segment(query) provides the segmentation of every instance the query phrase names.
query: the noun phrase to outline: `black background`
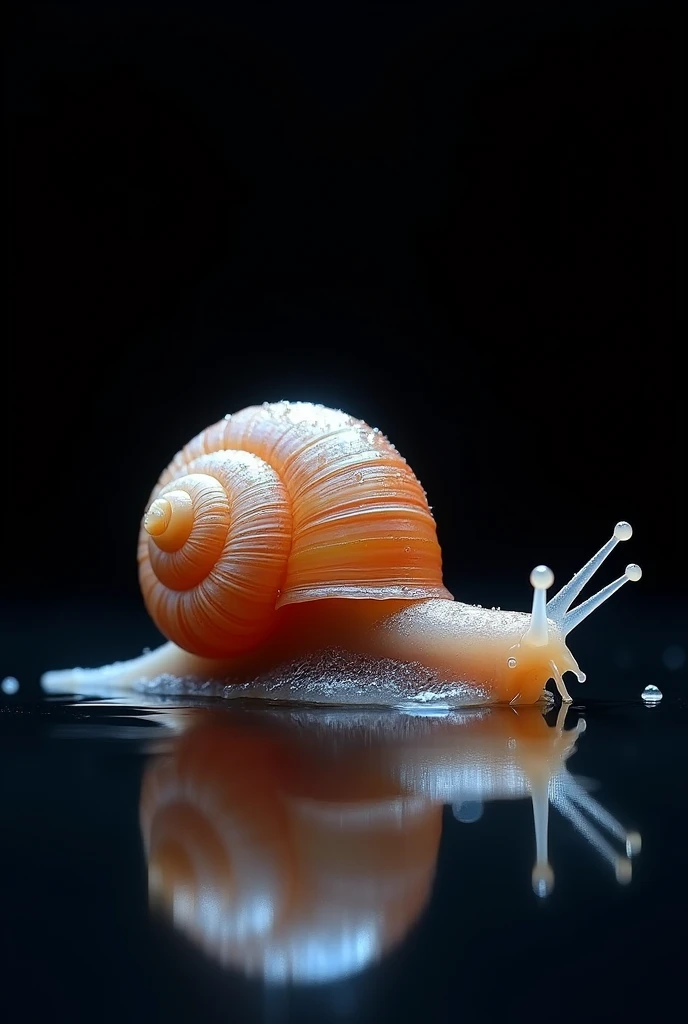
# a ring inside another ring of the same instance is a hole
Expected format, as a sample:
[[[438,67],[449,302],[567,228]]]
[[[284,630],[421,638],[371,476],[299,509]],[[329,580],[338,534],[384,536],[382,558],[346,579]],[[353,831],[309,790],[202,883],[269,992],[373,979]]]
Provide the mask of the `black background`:
[[[537,561],[550,563],[560,584],[607,538],[616,519],[627,518],[637,531],[602,581],[615,577],[627,560],[643,564],[643,587],[615,600],[654,615],[657,601],[685,595],[685,376],[682,359],[683,134],[682,21],[678,5],[655,3],[488,3],[231,5],[126,3],[14,5],[7,45],[11,307],[5,433],[9,462],[2,582],[11,621],[21,623],[27,607],[116,606],[142,615],[134,560],[138,525],[151,487],[174,453],[202,427],[248,404],[286,397],[339,406],[381,428],[408,459],[430,495],[444,552],[446,581],[457,597],[488,604],[528,606],[528,572]]]
[[[575,697],[609,694],[636,702],[623,712],[593,715],[574,769],[601,781],[609,808],[643,832],[644,853],[632,887],[619,891],[588,849],[553,829],[557,884],[553,900],[535,906],[529,887],[533,817],[525,803],[489,817],[486,833],[445,829],[433,904],[405,947],[359,984],[360,1020],[434,1020],[634,1019],[672,1004],[685,945],[685,668],[669,672],[661,652],[686,643],[685,388],[683,325],[683,21],[680,3],[572,0],[417,0],[406,4],[308,3],[25,3],[5,17],[9,342],[1,361],[6,453],[0,598],[0,675],[16,674],[22,689],[1,706],[5,842],[0,842],[6,1019],[264,1021],[345,1018],[347,989],[289,1005],[236,976],[219,980],[197,954],[150,924],[136,812],[144,752],[102,738],[91,718],[32,701],[41,670],[126,658],[157,639],[138,594],[135,553],[139,521],[153,482],[181,445],[224,413],[283,396],[339,406],[383,429],[418,472],[436,515],[449,587],[464,600],[526,608],[531,566],[547,561],[561,584],[606,540],[616,519],[631,520],[636,535],[600,574],[604,584],[629,560],[643,564],[643,583],[625,589],[571,645],[590,681]],[[637,694],[650,681],[666,694],[659,709],[642,708]],[[84,730],[67,742],[51,729],[61,716]]]

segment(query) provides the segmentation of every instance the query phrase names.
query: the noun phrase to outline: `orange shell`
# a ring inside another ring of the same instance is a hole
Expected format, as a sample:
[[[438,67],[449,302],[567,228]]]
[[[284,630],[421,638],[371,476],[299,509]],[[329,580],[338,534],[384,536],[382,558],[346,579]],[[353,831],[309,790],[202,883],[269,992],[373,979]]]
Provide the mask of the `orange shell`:
[[[147,609],[163,634],[191,653],[213,658],[242,653],[256,646],[272,629],[276,609],[282,605],[331,598],[392,599],[451,598],[442,582],[442,564],[435,524],[423,489],[406,462],[379,431],[341,412],[308,403],[279,402],[245,409],[204,430],[178,453],[155,487],[148,508],[155,502],[160,525],[152,537],[142,523],[138,551],[140,583]]]

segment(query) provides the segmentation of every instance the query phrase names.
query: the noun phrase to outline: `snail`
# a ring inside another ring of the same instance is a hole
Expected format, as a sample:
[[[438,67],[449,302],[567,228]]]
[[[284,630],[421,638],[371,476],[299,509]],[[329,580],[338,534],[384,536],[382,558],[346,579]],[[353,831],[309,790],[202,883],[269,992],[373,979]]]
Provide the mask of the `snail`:
[[[562,677],[572,671],[581,682],[586,679],[566,644],[567,634],[625,582],[641,579],[640,567],[630,563],[621,577],[572,610],[575,598],[618,542],[628,540],[633,532],[628,522],[618,522],[608,543],[547,603],[545,594],[553,582],[553,571],[541,564],[530,573],[533,594],[531,614],[469,605],[454,599],[444,585],[436,525],[423,488],[404,458],[380,431],[340,411],[313,404],[280,402],[246,408],[203,430],[174,457],[152,492],[141,522],[138,550],[139,580],[146,608],[168,643],[131,661],[98,669],[45,673],[42,682],[48,691],[100,684],[143,685],[157,680],[220,681],[233,685],[260,680],[327,650],[383,663],[389,676],[412,665],[417,677],[409,699],[453,704],[538,702],[551,678],[565,703],[572,701]],[[296,699],[337,699],[311,690],[307,696],[291,691]]]
[[[567,766],[584,730],[584,720],[565,730],[566,706],[561,704],[556,722],[549,724],[537,706],[474,708],[428,717],[384,709],[289,709],[196,713],[146,766],[141,787],[139,814],[151,908],[221,965],[270,982],[320,983],[350,977],[389,954],[405,940],[431,899],[443,829],[443,806],[453,804],[454,818],[465,824],[478,820],[483,802],[531,799],[535,832],[534,893],[544,899],[552,890],[555,876],[548,857],[549,805],[553,805],[610,863],[620,884],[631,882],[631,861],[641,850],[640,834],[626,831],[572,776]],[[467,863],[452,874],[451,889],[467,885],[490,901],[493,879],[483,865]],[[498,862],[500,875],[519,862],[520,843],[511,838]],[[604,829],[625,849],[621,853],[604,837]]]

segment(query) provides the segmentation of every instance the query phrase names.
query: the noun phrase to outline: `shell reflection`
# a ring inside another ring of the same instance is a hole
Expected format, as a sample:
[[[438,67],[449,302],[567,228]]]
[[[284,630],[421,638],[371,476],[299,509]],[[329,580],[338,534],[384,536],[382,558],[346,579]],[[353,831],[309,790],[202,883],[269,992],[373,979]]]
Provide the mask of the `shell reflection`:
[[[407,935],[429,901],[441,836],[443,805],[452,804],[457,828],[475,827],[487,800],[531,798],[535,830],[534,891],[543,897],[551,890],[554,877],[547,855],[548,814],[551,803],[611,862],[619,882],[630,881],[630,858],[640,850],[640,836],[628,832],[571,776],[566,765],[585,724],[564,730],[565,709],[551,726],[537,707],[478,709],[433,717],[350,709],[288,709],[209,712],[173,741],[172,752],[154,759],[143,778],[140,813],[152,904],[171,916],[174,926],[222,964],[271,981],[321,982],[344,978],[380,959]],[[615,849],[612,839],[625,847],[625,855]]]

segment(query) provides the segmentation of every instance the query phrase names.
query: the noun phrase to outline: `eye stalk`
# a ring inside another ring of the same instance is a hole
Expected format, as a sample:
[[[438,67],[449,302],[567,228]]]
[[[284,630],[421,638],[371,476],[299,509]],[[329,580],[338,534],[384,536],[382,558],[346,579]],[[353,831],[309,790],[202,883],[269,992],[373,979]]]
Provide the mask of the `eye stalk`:
[[[641,578],[642,572],[639,566],[633,563],[628,565],[624,574],[612,583],[571,611],[571,606],[576,598],[617,544],[629,540],[633,533],[631,525],[625,521],[621,521],[616,524],[611,538],[573,577],[547,604],[546,609],[548,617],[557,623],[565,637],[586,617],[629,580],[635,582]]]
[[[562,631],[565,637],[590,614],[628,581],[637,582],[642,578],[642,569],[636,563],[629,563],[626,567],[624,574],[572,610],[567,612],[561,621]]]
[[[543,564],[534,568],[530,575],[530,582],[534,589],[530,627],[521,642],[531,646],[541,647],[546,645],[548,641],[548,631],[546,597],[546,590],[552,586],[554,579],[554,575],[551,569]]]
[[[568,668],[576,673],[580,682],[585,681],[585,676],[579,669],[563,641],[573,629],[628,581],[637,582],[642,576],[642,570],[636,563],[629,563],[626,567],[624,574],[572,610],[571,606],[581,591],[617,544],[631,538],[633,530],[628,522],[620,521],[615,526],[612,537],[560,591],[550,601],[546,602],[546,593],[555,580],[552,570],[544,565],[536,566],[531,573],[530,581],[534,591],[530,625],[521,640],[521,645],[531,648],[550,648],[541,655],[547,660],[554,651],[556,637],[570,663],[566,668],[560,669],[554,658],[547,662],[563,701],[571,701],[561,676]],[[510,657],[507,662],[509,669],[517,666],[517,659]]]

